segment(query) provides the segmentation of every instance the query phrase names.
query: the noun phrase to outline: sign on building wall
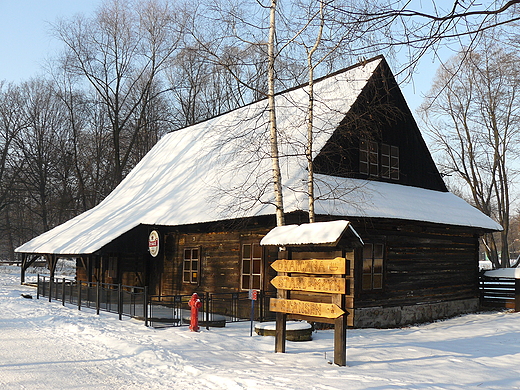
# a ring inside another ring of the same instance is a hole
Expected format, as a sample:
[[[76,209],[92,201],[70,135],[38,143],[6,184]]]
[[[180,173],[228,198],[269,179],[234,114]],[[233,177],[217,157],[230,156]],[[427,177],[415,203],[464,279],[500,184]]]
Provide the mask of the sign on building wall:
[[[148,241],[148,245],[150,254],[152,257],[156,257],[158,255],[159,251],[159,233],[155,230],[154,230],[150,232],[150,233]]]

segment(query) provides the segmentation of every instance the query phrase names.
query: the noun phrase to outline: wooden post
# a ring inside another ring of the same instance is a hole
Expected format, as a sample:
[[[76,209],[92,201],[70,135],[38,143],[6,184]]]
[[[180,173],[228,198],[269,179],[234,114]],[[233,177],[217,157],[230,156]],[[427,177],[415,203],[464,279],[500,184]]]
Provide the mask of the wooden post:
[[[275,345],[275,353],[285,353],[286,349],[286,329],[287,313],[276,312],[276,322]],[[286,290],[277,289],[277,298],[287,299],[289,294]],[[278,259],[287,259],[288,255],[286,250],[279,250]],[[286,273],[279,272],[278,275],[285,276],[288,274]]]
[[[341,366],[346,366],[347,362],[346,340],[347,324],[347,319],[348,313],[344,314],[335,319],[334,326],[334,364]]]
[[[78,294],[77,298],[78,310],[81,310],[81,300],[82,296],[81,281],[78,281],[77,284],[77,294]],[[88,288],[87,289],[88,291]]]
[[[118,285],[118,310],[119,320],[122,320],[123,306],[122,286],[122,285],[120,282]]]
[[[56,267],[58,258],[57,255],[52,254],[47,256],[46,255],[49,271],[50,269],[50,277],[54,279]]]
[[[144,288],[143,308],[144,312],[145,326],[148,327],[149,320],[148,315],[148,288],[146,285]]]
[[[65,290],[66,282],[65,278],[62,278],[62,305],[65,306],[66,293]]]
[[[100,313],[100,306],[101,290],[100,281],[96,282],[96,314],[99,315]]]
[[[22,254],[21,272],[21,284],[24,284],[25,282],[25,267],[27,260],[27,254],[24,253],[25,254]]]
[[[286,324],[287,314],[278,312],[276,314],[276,322],[275,345],[275,353],[285,353],[286,339]]]
[[[88,282],[87,285],[87,300],[86,307],[91,307],[91,291],[93,283],[92,282]]]
[[[334,363],[339,366],[346,366],[347,362],[346,351],[346,343],[347,321],[348,312],[344,311],[346,313],[336,318],[334,322]],[[342,294],[334,294],[332,297],[332,302],[344,310],[345,308],[345,290]],[[344,275],[334,275],[338,278],[344,278]]]
[[[50,303],[52,299],[53,287],[53,277],[49,277],[49,301]]]

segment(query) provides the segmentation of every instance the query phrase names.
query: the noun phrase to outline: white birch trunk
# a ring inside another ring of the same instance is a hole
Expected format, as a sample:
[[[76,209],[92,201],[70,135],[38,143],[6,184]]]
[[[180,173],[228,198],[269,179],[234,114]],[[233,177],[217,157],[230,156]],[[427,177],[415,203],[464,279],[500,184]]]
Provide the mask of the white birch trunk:
[[[277,0],[271,0],[270,13],[269,35],[268,44],[268,98],[269,114],[271,155],[273,178],[276,212],[276,218],[277,226],[281,226],[285,224],[284,215],[282,184],[279,157],[276,116],[275,93],[275,74],[274,70],[275,58],[275,23]]]
[[[321,41],[324,23],[323,14],[323,0],[320,3],[320,26],[316,40],[314,45],[307,54],[307,59],[309,71],[308,92],[309,99],[308,104],[307,133],[307,140],[306,155],[308,167],[307,189],[308,193],[308,208],[309,222],[311,223],[315,222],[315,209],[314,205],[315,201],[314,192],[314,180],[313,157],[313,136],[314,124],[313,120],[314,114],[314,72],[313,55],[317,49]]]

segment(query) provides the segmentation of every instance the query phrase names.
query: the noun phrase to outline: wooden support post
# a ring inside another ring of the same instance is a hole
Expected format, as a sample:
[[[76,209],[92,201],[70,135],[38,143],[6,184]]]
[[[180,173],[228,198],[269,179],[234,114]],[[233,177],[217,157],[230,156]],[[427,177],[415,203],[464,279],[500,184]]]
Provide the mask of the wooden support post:
[[[286,324],[287,314],[278,312],[276,314],[276,322],[275,345],[275,352],[280,353],[285,353],[286,339]]]
[[[48,267],[50,271],[50,277],[53,279],[55,275],[55,272],[58,258],[57,255],[51,254],[53,255],[50,255],[46,256],[48,263]]]
[[[286,329],[287,313],[276,312],[276,322],[275,345],[275,353],[285,353],[286,349]],[[283,290],[277,289],[277,298],[281,299],[285,299],[289,298],[288,290]],[[288,254],[286,250],[280,248],[278,254],[278,259],[288,259]],[[278,272],[278,275],[283,276],[289,275],[284,272]]]
[[[332,303],[345,310],[345,314],[341,315],[334,320],[334,363],[339,366],[346,366],[347,362],[346,349],[346,343],[347,321],[348,312],[345,309],[345,290],[343,294],[334,294],[332,297]],[[343,278],[343,275],[336,275],[337,278]]]
[[[148,327],[149,320],[148,317],[148,287],[146,286],[145,285],[144,289],[143,308],[144,312],[145,326]]]
[[[52,299],[53,287],[53,277],[49,277],[49,301],[50,303]]]
[[[21,284],[24,284],[25,282],[25,265],[27,261],[27,254],[23,253],[25,254],[22,254],[21,272],[21,276],[20,274],[21,280]]]
[[[123,306],[123,305],[122,286],[120,282],[118,285],[118,310],[119,320],[122,320]]]
[[[100,308],[101,290],[101,285],[99,281],[97,282],[96,283],[96,314],[99,315],[100,313]]]
[[[346,340],[347,324],[347,319],[348,313],[344,314],[335,319],[334,326],[334,364],[341,366],[346,366],[347,362]]]
[[[82,296],[81,281],[78,281],[77,284],[77,298],[78,310],[81,310],[81,302]],[[88,291],[88,288],[87,289]]]
[[[66,292],[65,290],[66,286],[66,281],[64,277],[62,280],[62,305],[65,306]]]

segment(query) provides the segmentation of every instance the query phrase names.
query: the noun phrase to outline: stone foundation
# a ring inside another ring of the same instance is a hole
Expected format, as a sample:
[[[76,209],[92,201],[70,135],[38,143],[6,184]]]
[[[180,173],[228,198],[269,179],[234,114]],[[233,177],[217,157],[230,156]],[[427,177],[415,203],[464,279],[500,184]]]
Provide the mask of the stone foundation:
[[[375,307],[355,309],[354,318],[354,327],[359,328],[389,328],[424,322],[430,322],[435,320],[447,318],[462,314],[479,311],[479,298],[472,298],[472,299],[449,301],[444,302],[419,304],[410,306],[388,307]]]

